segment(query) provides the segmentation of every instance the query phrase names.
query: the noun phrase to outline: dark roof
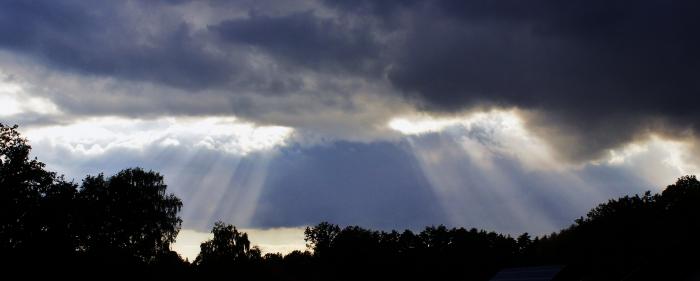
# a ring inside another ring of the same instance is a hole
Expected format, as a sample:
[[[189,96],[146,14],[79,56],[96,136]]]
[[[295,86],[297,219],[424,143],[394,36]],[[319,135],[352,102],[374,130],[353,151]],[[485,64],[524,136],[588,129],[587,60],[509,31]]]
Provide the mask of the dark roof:
[[[492,281],[550,281],[554,279],[559,272],[563,270],[563,266],[538,266],[536,267],[529,267],[507,268],[500,271],[490,280]]]

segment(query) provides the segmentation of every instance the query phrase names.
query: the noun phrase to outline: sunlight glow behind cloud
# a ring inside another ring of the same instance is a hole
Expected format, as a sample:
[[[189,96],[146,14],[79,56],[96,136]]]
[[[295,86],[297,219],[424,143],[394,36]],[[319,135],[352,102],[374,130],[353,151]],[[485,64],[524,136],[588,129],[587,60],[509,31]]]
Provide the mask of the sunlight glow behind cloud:
[[[447,127],[457,125],[463,123],[463,120],[455,118],[440,119],[427,116],[420,116],[422,117],[404,118],[395,118],[389,121],[388,126],[392,129],[400,132],[406,135],[416,135],[428,133],[439,132]]]
[[[7,76],[0,71],[0,117],[12,116],[13,115],[25,113],[52,114],[59,113],[57,106],[45,98],[30,96],[20,84],[4,80],[8,80]]]
[[[393,118],[388,124],[388,127],[409,137],[432,133],[441,133],[453,136],[469,156],[479,160],[480,165],[489,166],[494,155],[509,155],[519,160],[527,169],[541,170],[562,168],[562,164],[555,160],[550,147],[542,140],[528,131],[522,119],[516,110],[491,110],[487,111],[475,112],[456,117],[443,118],[427,116]]]
[[[652,135],[647,140],[629,144],[621,148],[610,150],[610,157],[601,161],[594,162],[591,164],[598,165],[606,164],[611,166],[626,167],[637,172],[659,187],[662,187],[681,175],[696,174],[700,173],[700,167],[696,161],[692,156],[690,144],[682,141],[672,140],[666,139],[660,136]]]
[[[141,149],[148,145],[169,146],[188,145],[194,147],[201,147],[233,154],[244,155],[256,151],[270,149],[284,144],[292,133],[294,129],[278,126],[258,126],[252,123],[241,121],[233,117],[192,117],[178,118],[170,117],[151,120],[137,119],[128,119],[116,117],[97,117],[80,120],[66,125],[54,125],[36,128],[30,128],[26,130],[27,137],[34,142],[48,142],[52,145],[62,146],[74,152],[89,155],[98,155],[115,148]]]
[[[515,110],[489,110],[469,113],[454,117],[435,117],[424,114],[413,116],[397,117],[390,120],[387,125],[391,129],[406,135],[416,135],[440,132],[457,126],[461,126],[467,128],[478,126],[494,127],[497,126],[507,131],[512,135],[523,135],[526,133],[521,119]]]
[[[668,139],[655,135],[642,139],[619,148],[611,149],[606,157],[581,163],[566,163],[558,159],[552,147],[544,140],[529,131],[525,123],[516,110],[492,110],[465,114],[461,116],[441,118],[425,115],[397,117],[389,121],[388,127],[403,134],[409,139],[428,134],[437,134],[450,135],[461,148],[459,153],[463,153],[486,171],[493,170],[493,160],[506,156],[518,160],[524,169],[532,171],[556,171],[564,174],[583,169],[588,165],[598,166],[602,165],[625,168],[638,172],[639,176],[660,187],[672,181],[680,175],[692,174],[700,172],[697,162],[688,155],[692,150],[691,143]],[[442,152],[430,151],[415,147],[424,169],[431,170],[430,166],[437,165],[445,156]]]

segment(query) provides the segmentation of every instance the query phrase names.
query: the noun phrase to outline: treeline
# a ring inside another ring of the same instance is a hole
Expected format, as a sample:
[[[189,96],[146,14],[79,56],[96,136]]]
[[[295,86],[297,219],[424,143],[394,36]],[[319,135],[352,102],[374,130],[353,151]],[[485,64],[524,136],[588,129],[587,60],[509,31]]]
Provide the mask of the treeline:
[[[600,205],[562,231],[533,239],[526,233],[515,237],[482,230],[433,226],[420,231],[377,231],[355,226],[342,227],[325,222],[306,229],[305,236],[309,249],[285,254],[264,254],[249,241],[247,234],[226,223],[217,222],[212,229],[213,238],[201,244],[201,251],[194,261],[185,261],[170,248],[180,230],[181,220],[178,214],[183,204],[178,198],[167,192],[162,176],[155,172],[136,168],[124,170],[112,176],[88,176],[79,184],[67,181],[61,176],[46,170],[44,164],[30,157],[30,146],[14,127],[0,125],[0,266],[5,272],[20,273],[27,277],[46,276],[66,276],[104,278],[125,277],[134,278],[151,277],[175,279],[218,278],[245,280],[410,280],[487,280],[503,267],[566,264],[567,271],[579,280],[682,280],[698,273],[699,264],[697,255],[700,246],[700,182],[693,176],[685,176],[659,194],[648,193],[616,199]]]
[[[499,269],[510,267],[553,265],[565,266],[566,280],[700,280],[700,183],[695,176],[683,176],[659,194],[648,192],[642,195],[627,196],[609,201],[594,208],[584,217],[579,218],[568,228],[546,236],[531,238],[526,232],[516,238],[510,236],[474,229],[435,227],[428,227],[420,233],[372,231],[355,226],[342,228],[324,222],[305,231],[306,237],[314,252],[308,261],[316,267],[307,272],[321,272],[314,280],[348,280],[407,280],[418,278],[429,280],[489,280]]]

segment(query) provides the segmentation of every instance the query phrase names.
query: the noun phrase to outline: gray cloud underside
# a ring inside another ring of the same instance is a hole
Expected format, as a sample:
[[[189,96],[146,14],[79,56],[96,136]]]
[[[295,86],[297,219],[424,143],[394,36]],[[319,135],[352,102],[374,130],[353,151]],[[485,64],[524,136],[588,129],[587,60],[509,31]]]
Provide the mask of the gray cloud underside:
[[[53,93],[50,98],[75,113],[92,114],[96,111],[120,114],[142,114],[154,108],[138,104],[159,104],[173,92],[172,98],[210,101],[190,108],[185,101],[161,110],[171,113],[206,113],[210,103],[213,113],[235,113],[254,120],[276,123],[306,109],[293,100],[327,100],[313,105],[351,112],[362,111],[363,104],[343,102],[359,92],[408,100],[422,110],[437,113],[451,113],[481,106],[517,107],[534,112],[527,123],[570,159],[578,160],[596,158],[607,149],[642,138],[653,132],[674,137],[694,137],[700,126],[700,111],[696,110],[700,95],[700,39],[696,35],[700,29],[700,5],[695,1],[559,1],[553,0],[517,1],[306,1],[293,5],[271,2],[200,3],[185,1],[165,1],[148,3],[60,1],[5,1],[0,10],[0,49],[30,57],[54,70],[69,72],[82,77],[109,78],[123,84],[144,83],[160,90],[140,92],[135,106],[108,108],[98,106],[101,99],[89,99],[90,91],[80,93],[84,98]],[[349,81],[361,83],[363,87],[347,87]],[[111,104],[128,101],[127,95]],[[282,100],[271,106],[266,100]],[[285,111],[284,117],[270,117]],[[373,120],[385,121],[385,115]]]

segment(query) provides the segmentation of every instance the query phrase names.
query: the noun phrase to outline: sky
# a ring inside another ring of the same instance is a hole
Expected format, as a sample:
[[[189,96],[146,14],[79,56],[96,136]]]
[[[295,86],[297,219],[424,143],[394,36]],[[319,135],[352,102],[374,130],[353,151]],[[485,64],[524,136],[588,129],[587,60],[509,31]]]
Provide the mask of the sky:
[[[254,233],[250,238],[269,252],[304,249],[303,228],[323,221],[381,229],[420,229],[429,225],[476,227],[512,234],[546,234],[565,227],[596,205],[614,197],[662,189],[680,176],[700,172],[700,110],[700,36],[700,5],[697,1],[507,0],[267,1],[165,1],[7,1],[0,3],[0,123],[17,124],[33,146],[33,153],[50,168],[79,183],[87,174],[112,173],[135,165],[163,173],[169,190],[183,200],[183,230],[175,248],[190,259],[217,219]]]

